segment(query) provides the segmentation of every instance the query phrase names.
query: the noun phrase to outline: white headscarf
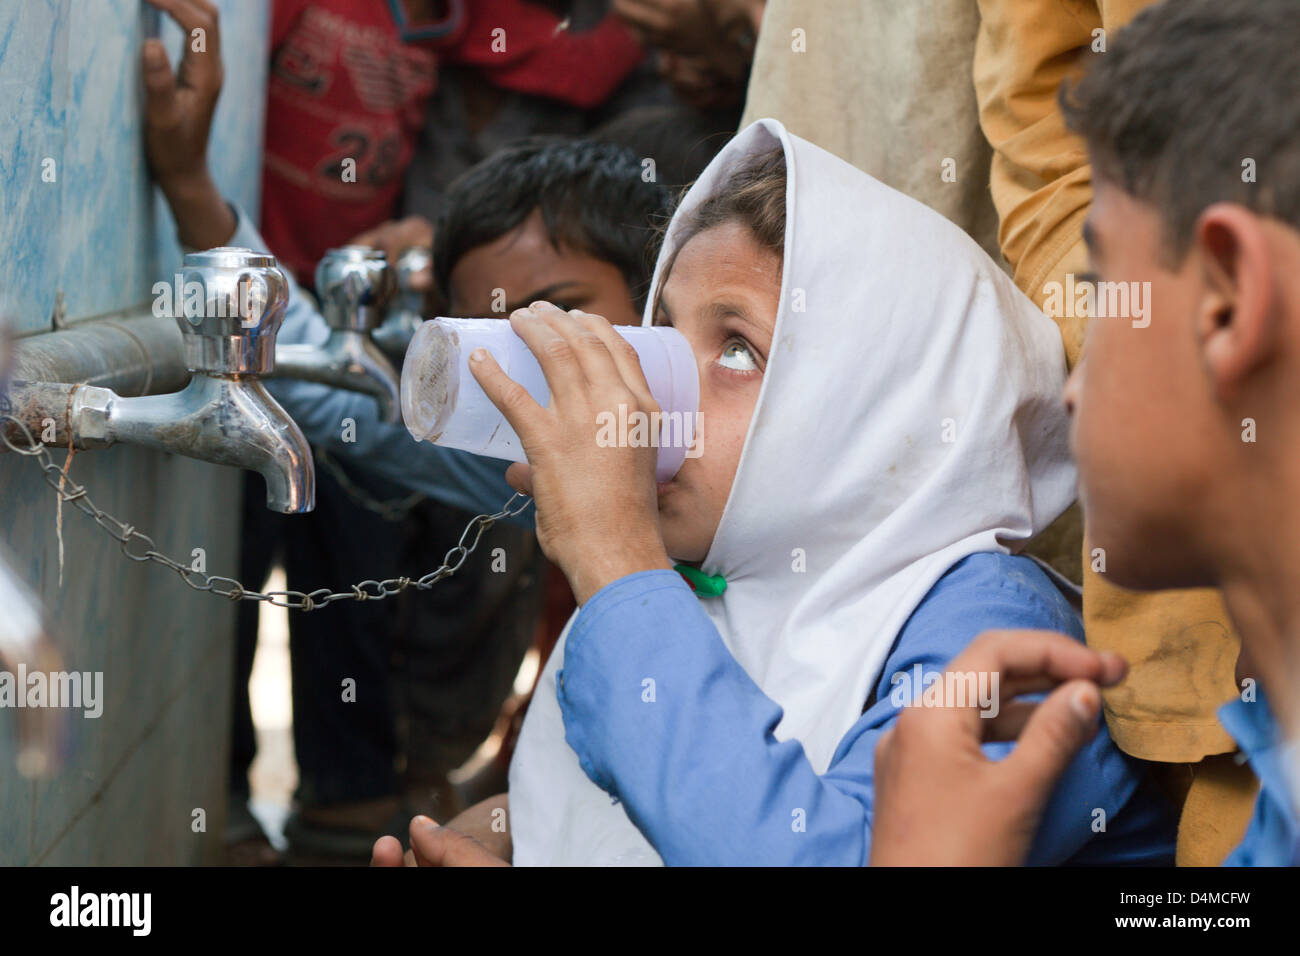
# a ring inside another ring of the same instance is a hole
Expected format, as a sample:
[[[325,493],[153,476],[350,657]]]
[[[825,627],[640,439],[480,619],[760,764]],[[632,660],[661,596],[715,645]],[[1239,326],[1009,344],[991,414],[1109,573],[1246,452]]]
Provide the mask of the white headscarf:
[[[714,193],[747,156],[781,145],[788,178],[782,294],[768,364],[731,493],[702,570],[726,577],[727,590],[702,604],[730,651],[763,691],[785,710],[776,737],[799,739],[816,772],[824,773],[839,741],[859,717],[900,628],[945,571],[969,553],[1016,549],[1057,517],[1075,497],[1075,475],[1068,451],[1067,422],[1060,395],[1066,370],[1059,331],[964,232],[936,213],[768,120],[753,123],[720,152],[685,198],[671,225],[655,271],[657,285],[684,215]],[[589,781],[565,740],[554,675],[563,660],[567,628],[544,670],[522,729],[510,771],[510,805],[515,861],[520,864],[661,863],[619,804]]]

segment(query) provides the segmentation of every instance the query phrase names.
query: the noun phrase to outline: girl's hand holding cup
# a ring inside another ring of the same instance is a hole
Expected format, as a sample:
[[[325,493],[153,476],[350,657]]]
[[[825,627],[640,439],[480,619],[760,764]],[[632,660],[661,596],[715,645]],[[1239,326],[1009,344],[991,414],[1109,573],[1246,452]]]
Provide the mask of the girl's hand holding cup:
[[[475,349],[468,362],[474,377],[520,438],[529,464],[512,464],[506,474],[508,483],[536,499],[538,539],[545,553],[564,571],[580,605],[606,584],[633,572],[672,567],[659,534],[656,477],[657,450],[654,446],[602,440],[602,411],[627,421],[643,415],[656,422],[659,411],[634,350],[603,317],[575,310],[568,312],[541,301],[510,315],[511,328],[526,343],[542,368],[552,399],[544,408],[502,370],[487,349]]]

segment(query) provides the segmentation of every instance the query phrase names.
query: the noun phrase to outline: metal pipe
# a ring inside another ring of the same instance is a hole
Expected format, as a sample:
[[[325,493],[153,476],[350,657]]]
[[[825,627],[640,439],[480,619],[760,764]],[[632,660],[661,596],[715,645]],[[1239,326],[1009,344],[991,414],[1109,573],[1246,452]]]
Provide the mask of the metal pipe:
[[[141,311],[81,323],[72,328],[16,339],[13,344],[13,378],[30,382],[82,383],[110,388],[121,395],[129,396],[177,391],[189,381],[190,373],[185,364],[181,333],[174,318]]]

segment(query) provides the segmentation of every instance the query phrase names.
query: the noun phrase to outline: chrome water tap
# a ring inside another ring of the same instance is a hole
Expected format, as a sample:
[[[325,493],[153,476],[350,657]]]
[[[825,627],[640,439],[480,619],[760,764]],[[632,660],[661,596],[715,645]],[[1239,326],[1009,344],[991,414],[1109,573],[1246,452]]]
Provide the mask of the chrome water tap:
[[[132,444],[259,472],[266,481],[268,508],[284,513],[304,513],[314,509],[314,469],[310,448],[298,426],[267,391],[260,378],[274,369],[275,341],[288,301],[287,281],[272,256],[241,248],[222,247],[186,255],[182,273],[185,306],[176,318],[181,330],[185,362],[192,375],[186,388],[171,394],[124,397],[104,387],[47,383],[14,383],[11,392],[14,413],[35,434],[45,433],[44,422],[54,421],[53,443],[100,449],[116,443]]]
[[[394,278],[384,252],[364,246],[346,246],[326,252],[316,269],[316,290],[324,317],[330,329],[329,336],[321,346],[292,344],[278,346],[275,356],[276,376],[320,383],[369,395],[377,401],[381,420],[391,423],[398,421],[400,388],[398,376],[392,365],[371,338],[371,333],[379,326],[394,289]]]
[[[424,320],[423,313],[425,293],[411,288],[412,277],[419,272],[430,269],[432,262],[431,250],[423,245],[407,248],[399,257],[395,268],[397,293],[387,317],[374,334],[374,340],[399,368],[414,332]]]

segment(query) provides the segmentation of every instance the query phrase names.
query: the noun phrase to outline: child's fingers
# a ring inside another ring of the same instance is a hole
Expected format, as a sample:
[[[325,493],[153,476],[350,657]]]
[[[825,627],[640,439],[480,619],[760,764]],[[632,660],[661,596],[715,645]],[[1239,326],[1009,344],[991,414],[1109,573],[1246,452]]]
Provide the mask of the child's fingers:
[[[629,389],[618,365],[611,354],[605,340],[577,318],[582,314],[578,309],[568,312],[553,306],[538,311],[543,320],[567,342],[576,356],[589,385],[606,392],[628,393]]]
[[[1098,678],[1102,674],[1100,657],[1081,643],[1054,631],[1021,629],[982,632],[950,665],[951,670],[996,670],[1006,677],[1030,677],[1052,676],[1061,679],[1080,677]]]
[[[554,355],[566,358],[572,355],[573,362],[581,372],[582,395],[593,386],[602,389],[619,386],[621,382],[617,369],[600,339],[578,323],[571,314],[548,302],[535,302],[522,312],[533,317],[532,321],[545,325],[566,345],[565,349],[554,343],[549,347]],[[577,376],[569,378],[568,383],[577,398]],[[543,368],[550,383],[550,373]]]
[[[581,325],[600,338],[613,358],[625,386],[631,390],[646,411],[652,411],[656,406],[635,348],[619,334],[604,317],[573,309],[569,314]]]
[[[503,415],[526,446],[535,429],[544,424],[544,411],[523,386],[509,378],[489,352],[482,348],[476,348],[469,357],[469,367],[477,382],[494,405]]]
[[[505,473],[505,479],[509,485],[517,491],[529,496],[533,496],[533,484],[531,466],[525,463],[516,463],[510,464]]]
[[[146,96],[145,111],[147,124],[157,129],[168,129],[177,126],[182,118],[176,92],[176,80],[165,48],[159,39],[147,39],[142,50],[142,70]]]
[[[417,835],[421,837],[421,842],[428,843],[423,838],[424,831],[429,828],[438,826],[436,821],[422,815],[418,815],[412,818],[408,828],[410,852],[417,866],[437,866],[442,864],[433,861],[439,858],[436,845],[429,845],[429,849],[434,852],[426,854],[423,847],[417,844]]]
[[[216,52],[214,45],[220,38],[216,35],[219,22],[219,8],[210,0],[147,0],[150,4],[167,13],[192,37],[194,30],[200,29],[205,32],[204,45],[209,51]]]
[[[1025,694],[1047,690],[1063,682],[1081,679],[1108,686],[1119,681],[1124,671],[1123,660],[1114,655],[1099,654],[1065,635],[1049,631],[1009,630],[985,632],[947,666],[946,672],[973,676],[977,686],[992,687],[993,675],[997,678],[996,694],[999,710],[1004,700],[1016,713],[1015,698]],[[967,706],[949,706],[928,709],[927,720],[915,722],[919,730],[937,737],[974,734],[977,740],[985,740],[988,718],[982,717],[978,695],[968,695]],[[1012,727],[1012,718],[1005,724]]]
[[[503,866],[507,864],[488,850],[476,839],[459,831],[439,826],[428,818],[418,816],[412,820],[410,828],[411,845],[417,861],[421,866],[450,867]]]
[[[1049,669],[1042,672],[1020,671],[1013,667],[1002,673],[998,695],[1005,700],[1026,695],[1050,692],[1066,680],[1085,679],[1103,687],[1113,686],[1121,681],[1127,672],[1127,664],[1120,656],[1108,651],[1099,652],[1071,640],[1076,652],[1069,653],[1072,658],[1078,650],[1095,656],[1096,664],[1086,665],[1062,662],[1063,670],[1052,670],[1051,660],[1047,665]]]
[[[1096,685],[1086,680],[1072,680],[1065,683],[1035,707],[1019,736],[1017,745],[999,766],[1015,777],[1014,789],[1025,794],[1036,804],[1045,798],[1077,753],[1097,733],[1100,708],[1100,693]]]
[[[371,867],[403,867],[403,850],[401,844],[394,836],[382,836],[373,845]]]
[[[1022,694],[1043,691],[1066,680],[1083,679],[1109,686],[1121,680],[1125,670],[1124,662],[1116,655],[1097,652],[1065,635],[1045,630],[1008,630],[984,632],[961,654],[950,663],[947,669],[955,672],[998,675],[1000,697],[1009,700]]]
[[[549,303],[535,303],[527,308],[517,310],[510,315],[510,323],[513,330],[526,344],[536,359],[542,371],[552,397],[552,407],[557,399],[566,400],[586,392],[587,382],[579,357],[570,343],[543,318],[544,311],[556,309]]]
[[[184,30],[186,37],[180,71],[184,85],[208,91],[219,89],[221,81],[219,10],[210,0],[148,0],[155,6],[169,14]]]

